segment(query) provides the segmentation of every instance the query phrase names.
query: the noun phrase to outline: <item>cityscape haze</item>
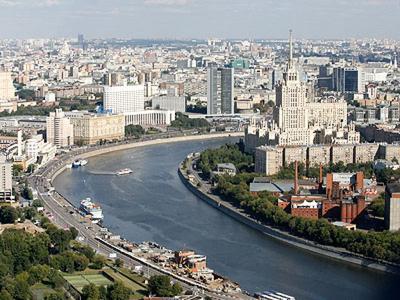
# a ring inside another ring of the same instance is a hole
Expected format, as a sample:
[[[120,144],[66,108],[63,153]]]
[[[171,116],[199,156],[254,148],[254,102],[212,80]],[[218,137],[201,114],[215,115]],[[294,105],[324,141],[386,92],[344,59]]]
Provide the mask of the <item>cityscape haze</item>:
[[[201,300],[261,299],[276,300],[397,299],[400,292],[400,165],[400,0],[112,0],[0,0],[0,299],[45,300],[84,299],[98,300],[161,299]]]

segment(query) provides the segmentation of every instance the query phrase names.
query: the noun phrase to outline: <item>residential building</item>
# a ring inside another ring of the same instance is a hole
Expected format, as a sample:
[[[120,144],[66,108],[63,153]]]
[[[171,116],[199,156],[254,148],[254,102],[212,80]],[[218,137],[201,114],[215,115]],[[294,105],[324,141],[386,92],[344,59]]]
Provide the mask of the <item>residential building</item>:
[[[46,119],[46,130],[47,136],[46,138],[47,142],[51,143],[58,147],[65,147],[70,146],[74,144],[74,140],[73,135],[74,135],[73,126],[70,119],[66,117],[64,112],[60,109],[56,109],[55,112],[51,112],[49,116]]]
[[[400,183],[391,183],[386,186],[385,195],[385,224],[387,229],[391,231],[395,231],[400,230]]]
[[[283,165],[283,148],[281,147],[262,146],[255,149],[255,172],[260,174],[271,175],[278,173],[280,169]]]
[[[16,98],[15,94],[15,90],[12,79],[11,74],[12,73],[6,72],[1,72],[0,70],[0,100],[15,100]]]
[[[12,163],[11,163],[7,161],[5,156],[0,156],[0,202],[8,202],[13,201],[12,190]]]

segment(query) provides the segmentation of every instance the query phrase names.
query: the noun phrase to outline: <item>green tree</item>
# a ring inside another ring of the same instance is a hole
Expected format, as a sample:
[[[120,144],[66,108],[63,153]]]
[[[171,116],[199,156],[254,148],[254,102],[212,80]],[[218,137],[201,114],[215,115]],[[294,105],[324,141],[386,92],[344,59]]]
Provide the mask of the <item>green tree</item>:
[[[128,300],[130,296],[131,292],[129,288],[126,287],[122,284],[123,283],[118,281],[112,285],[108,287],[108,299],[113,300]]]
[[[124,261],[122,260],[123,259],[117,258],[114,263],[115,266],[119,268],[123,267],[124,263]]]
[[[64,280],[60,273],[56,270],[55,269],[51,269],[49,273],[48,280],[50,284],[53,288],[59,288],[63,286],[64,284]]]
[[[96,269],[101,269],[105,266],[106,260],[104,256],[100,255],[95,255],[92,263],[91,268]]]
[[[125,127],[125,136],[128,137],[133,137],[138,138],[143,135],[145,134],[145,130],[139,125],[129,125]]]
[[[6,289],[2,289],[0,293],[0,300],[13,300],[13,297],[11,295]]]
[[[77,254],[75,254],[74,265],[74,269],[77,271],[83,271],[87,268],[89,264],[89,260],[86,256]]]
[[[66,298],[66,297],[63,292],[55,292],[57,293],[52,293],[45,296],[44,299],[45,300],[65,300]]]
[[[178,295],[182,292],[182,289],[179,284],[175,283],[177,284],[172,285],[169,277],[164,275],[153,275],[149,280],[148,285],[148,289],[150,293],[150,294],[155,295],[159,297],[174,297]]]
[[[100,298],[100,293],[98,288],[95,284],[91,283],[90,284],[83,287],[82,292],[82,299],[85,300],[99,300]]]
[[[16,209],[14,207],[10,206],[5,206],[0,208],[0,222],[3,224],[11,224],[15,223],[18,217],[18,213]]]
[[[27,169],[28,174],[29,173],[33,173],[34,172],[36,167],[35,166],[34,164],[30,164]]]
[[[38,265],[30,267],[29,270],[28,269],[29,277],[28,281],[30,285],[33,285],[42,281],[49,276],[50,270],[49,266],[45,265]]]
[[[32,297],[30,290],[29,283],[28,284],[29,274],[26,272],[25,272],[18,274],[15,278],[15,282],[14,293],[13,298],[17,300],[24,300],[31,299]]]
[[[17,165],[15,163],[12,167],[13,175],[15,177],[17,177],[21,175],[23,168],[21,165]]]

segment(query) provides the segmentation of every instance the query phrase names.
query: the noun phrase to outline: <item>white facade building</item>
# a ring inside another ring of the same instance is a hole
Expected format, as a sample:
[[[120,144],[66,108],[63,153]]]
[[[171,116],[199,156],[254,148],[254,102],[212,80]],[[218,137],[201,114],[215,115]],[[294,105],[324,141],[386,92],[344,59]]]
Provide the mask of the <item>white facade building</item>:
[[[152,108],[154,109],[158,109],[169,110],[177,112],[185,112],[186,108],[186,102],[185,97],[171,96],[159,96],[161,97],[156,97],[152,98]]]
[[[15,100],[16,98],[15,93],[15,89],[12,80],[11,73],[7,72],[0,72],[0,100]]]
[[[59,147],[65,147],[70,146],[74,144],[74,140],[73,135],[74,137],[73,125],[69,118],[65,116],[64,112],[60,109],[56,109],[56,111],[50,113],[49,117],[46,118],[47,142],[51,143]]]
[[[142,125],[146,126],[155,125],[168,125],[172,124],[170,123],[175,120],[175,111],[163,110],[144,110],[144,111],[132,113],[125,113],[125,126],[132,125]]]
[[[120,113],[131,113],[145,110],[144,109],[144,104],[145,100],[144,95],[144,85],[134,85],[132,86],[104,86],[104,109],[113,113],[119,114]]]
[[[12,191],[12,163],[11,163],[7,161],[5,156],[0,156],[0,202],[9,202],[13,200]]]

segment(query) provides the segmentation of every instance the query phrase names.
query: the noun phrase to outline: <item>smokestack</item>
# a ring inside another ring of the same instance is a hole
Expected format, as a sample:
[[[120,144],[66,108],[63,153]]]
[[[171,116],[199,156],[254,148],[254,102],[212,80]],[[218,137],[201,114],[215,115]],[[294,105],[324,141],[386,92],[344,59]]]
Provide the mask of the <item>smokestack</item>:
[[[323,181],[323,170],[322,163],[320,163],[319,170],[319,183],[322,187]]]
[[[295,171],[294,186],[294,192],[296,196],[299,192],[298,176],[298,161],[295,161]]]

